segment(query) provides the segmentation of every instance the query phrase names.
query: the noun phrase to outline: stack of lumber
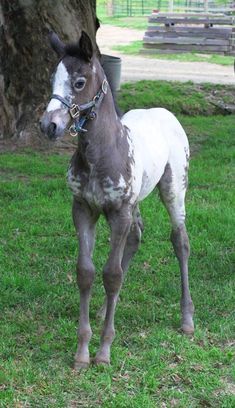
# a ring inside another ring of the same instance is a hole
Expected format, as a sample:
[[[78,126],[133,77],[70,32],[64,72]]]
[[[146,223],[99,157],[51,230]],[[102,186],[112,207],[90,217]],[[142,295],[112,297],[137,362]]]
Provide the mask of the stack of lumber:
[[[176,53],[187,52],[210,53],[228,55],[235,55],[235,17],[221,14],[202,14],[186,13],[182,14],[176,13],[153,13],[148,20],[151,24],[148,28],[144,36],[143,43],[144,48],[142,51],[145,53]]]

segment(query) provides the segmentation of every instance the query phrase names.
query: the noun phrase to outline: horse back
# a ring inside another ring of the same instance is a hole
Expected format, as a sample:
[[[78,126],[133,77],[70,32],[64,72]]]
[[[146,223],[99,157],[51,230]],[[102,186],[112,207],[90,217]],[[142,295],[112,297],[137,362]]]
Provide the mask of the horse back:
[[[122,119],[122,123],[129,128],[129,135],[132,152],[134,158],[133,163],[133,188],[139,201],[145,198],[154,188],[157,185],[163,174],[168,162],[173,169],[179,167],[183,171],[186,160],[186,155],[185,151],[189,152],[188,142],[187,137],[181,125],[175,116],[170,112],[162,108],[153,108],[151,109],[142,109],[132,110],[126,113]]]

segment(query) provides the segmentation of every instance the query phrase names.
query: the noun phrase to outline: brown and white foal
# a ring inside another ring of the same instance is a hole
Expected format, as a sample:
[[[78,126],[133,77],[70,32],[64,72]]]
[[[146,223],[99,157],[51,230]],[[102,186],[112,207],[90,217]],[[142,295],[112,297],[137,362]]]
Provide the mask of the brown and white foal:
[[[79,134],[77,150],[72,158],[68,174],[68,182],[74,196],[73,209],[73,218],[79,241],[79,253],[77,265],[77,279],[80,292],[80,312],[78,336],[78,348],[75,358],[75,368],[88,367],[90,360],[88,345],[92,334],[89,319],[89,306],[91,290],[95,272],[92,256],[95,238],[95,227],[100,214],[104,215],[111,229],[110,253],[103,270],[103,281],[106,293],[106,301],[104,307],[105,318],[100,347],[94,360],[97,364],[110,362],[110,348],[115,335],[114,324],[115,309],[125,272],[140,243],[142,226],[138,205],[157,185],[160,191],[161,198],[168,211],[172,226],[171,240],[180,266],[182,289],[181,307],[183,332],[189,334],[194,332],[193,315],[194,309],[189,290],[188,275],[189,242],[185,225],[185,194],[187,186],[187,176],[189,157],[189,149],[187,137],[179,122],[169,111],[160,108],[132,110],[125,114],[120,120],[117,116],[111,92],[98,58],[94,55],[90,38],[83,32],[77,45],[64,45],[54,33],[50,37],[52,46],[60,58],[53,80],[53,94],[41,122],[41,129],[52,139],[62,136],[69,125],[71,135]]]

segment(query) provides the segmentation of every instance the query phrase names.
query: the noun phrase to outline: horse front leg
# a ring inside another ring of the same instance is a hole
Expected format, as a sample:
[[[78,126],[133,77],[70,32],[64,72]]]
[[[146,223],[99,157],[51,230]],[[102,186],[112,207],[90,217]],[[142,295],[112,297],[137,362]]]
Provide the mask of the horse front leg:
[[[111,230],[111,249],[108,260],[103,271],[103,281],[106,293],[106,313],[101,339],[100,348],[96,355],[94,362],[97,364],[110,364],[110,349],[115,335],[114,322],[115,309],[117,302],[123,279],[122,259],[127,237],[129,232],[132,220],[132,214],[128,206],[119,211],[112,211],[107,217]]]
[[[133,209],[133,219],[132,224],[130,228],[129,234],[128,234],[124,250],[121,264],[123,272],[123,277],[124,279],[128,269],[130,263],[138,249],[140,245],[141,241],[141,237],[144,227],[140,213],[138,205]],[[107,299],[105,299],[104,303],[97,313],[97,317],[103,319],[104,321],[106,313],[107,305]]]
[[[77,264],[77,281],[80,293],[80,306],[79,317],[78,340],[78,348],[75,357],[74,369],[86,368],[90,364],[89,348],[89,344],[92,334],[89,319],[89,308],[91,289],[95,273],[95,269],[92,260],[92,254],[94,245],[95,233],[95,227],[98,216],[91,213],[90,209],[84,204],[79,203],[74,199],[73,208],[73,218],[79,241],[79,254]]]

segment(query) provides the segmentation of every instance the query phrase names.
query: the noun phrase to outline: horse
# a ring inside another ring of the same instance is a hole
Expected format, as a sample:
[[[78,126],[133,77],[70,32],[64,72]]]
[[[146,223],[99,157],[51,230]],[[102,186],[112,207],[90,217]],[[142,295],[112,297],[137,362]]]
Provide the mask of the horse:
[[[89,366],[91,362],[95,364],[110,364],[110,349],[115,336],[114,319],[115,311],[123,281],[129,265],[140,244],[143,225],[138,204],[151,193],[157,185],[161,199],[169,213],[172,229],[170,238],[178,261],[181,275],[181,329],[184,334],[192,334],[194,330],[193,316],[194,308],[189,289],[188,273],[189,241],[185,224],[185,196],[188,179],[189,155],[189,144],[184,129],[172,113],[162,108],[140,109],[130,110],[121,118],[117,115],[111,91],[98,57],[94,51],[90,37],[82,30],[79,42],[65,45],[54,32],[50,34],[50,42],[59,59],[52,81],[53,94],[41,119],[41,130],[52,140],[62,137],[67,129],[72,136],[78,136],[78,147],[71,159],[67,179],[73,195],[73,219],[79,242],[79,253],[77,263],[77,281],[80,294],[80,304],[78,334],[78,344],[74,366],[78,370]],[[106,295],[103,307],[104,321],[99,348],[94,359],[90,359],[89,344],[92,334],[89,318],[89,305],[95,272],[92,256],[95,240],[95,227],[100,214],[105,217],[110,227],[111,232],[109,256],[103,270],[103,283]]]

